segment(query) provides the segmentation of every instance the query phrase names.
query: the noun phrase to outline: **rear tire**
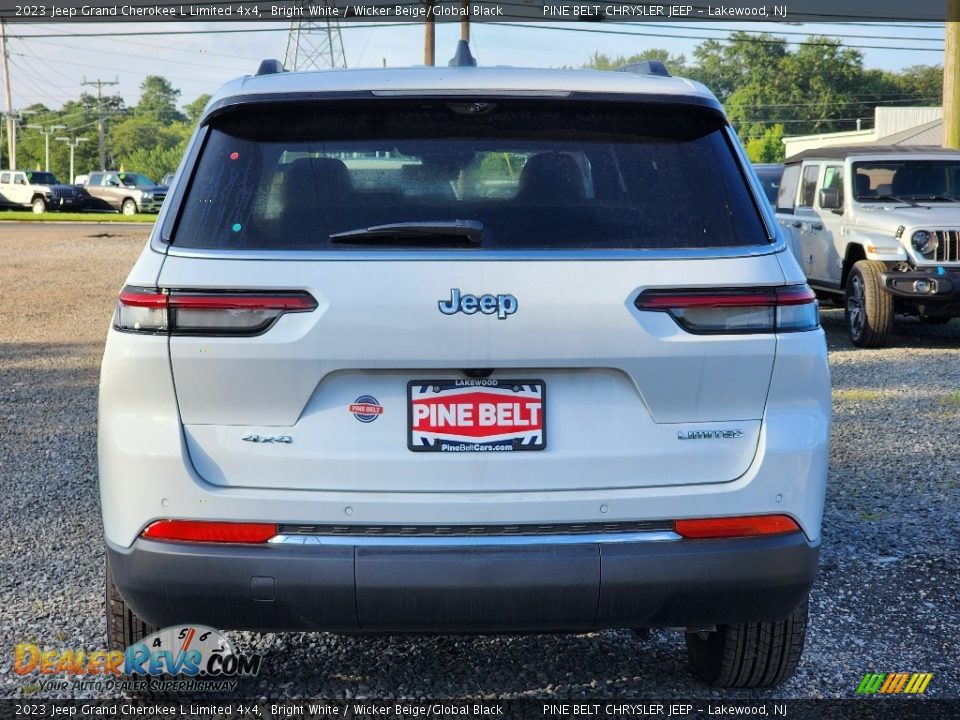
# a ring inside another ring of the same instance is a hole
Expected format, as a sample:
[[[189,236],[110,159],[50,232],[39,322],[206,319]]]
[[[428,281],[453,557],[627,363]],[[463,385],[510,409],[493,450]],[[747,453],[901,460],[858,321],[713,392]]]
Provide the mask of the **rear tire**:
[[[850,272],[845,291],[845,318],[850,338],[854,345],[864,348],[876,348],[885,345],[893,325],[894,309],[893,297],[884,289],[881,274],[886,267],[882,262],[861,260],[854,265]]]
[[[803,649],[807,624],[807,603],[805,600],[786,620],[775,622],[745,623],[718,626],[716,631],[705,633],[688,633],[686,639],[691,670],[698,677],[720,687],[753,688],[777,685],[793,675],[799,662]]]
[[[113,650],[125,651],[128,647],[159,629],[140,618],[127,604],[120,594],[118,589],[114,582],[109,560],[107,560],[105,566],[106,602],[105,606],[107,633],[108,649]]]

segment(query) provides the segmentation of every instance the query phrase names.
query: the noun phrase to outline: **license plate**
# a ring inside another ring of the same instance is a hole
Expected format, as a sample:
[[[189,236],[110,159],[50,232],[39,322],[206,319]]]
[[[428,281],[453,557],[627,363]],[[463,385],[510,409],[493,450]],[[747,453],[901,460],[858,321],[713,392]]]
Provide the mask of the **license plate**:
[[[544,450],[546,446],[545,425],[545,382],[538,380],[514,380],[485,378],[453,380],[416,380],[408,383],[408,449],[417,452],[483,452]]]

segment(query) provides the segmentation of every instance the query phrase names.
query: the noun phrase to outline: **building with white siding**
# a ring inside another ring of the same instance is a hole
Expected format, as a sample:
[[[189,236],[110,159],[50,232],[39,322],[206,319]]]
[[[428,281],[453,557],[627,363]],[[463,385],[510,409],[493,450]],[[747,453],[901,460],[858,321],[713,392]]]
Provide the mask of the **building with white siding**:
[[[941,106],[932,107],[875,107],[874,128],[867,130],[860,130],[787,137],[783,139],[787,159],[804,150],[835,146],[861,145],[907,145],[938,146],[942,145],[942,126],[943,110]]]

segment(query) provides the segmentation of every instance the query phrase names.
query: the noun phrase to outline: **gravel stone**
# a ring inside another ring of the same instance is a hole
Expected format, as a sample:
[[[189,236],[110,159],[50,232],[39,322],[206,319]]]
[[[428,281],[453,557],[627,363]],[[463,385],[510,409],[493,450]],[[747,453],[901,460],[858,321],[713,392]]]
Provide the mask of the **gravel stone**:
[[[682,634],[656,629],[645,642],[626,629],[571,635],[476,636],[339,636],[317,633],[266,634],[232,633],[242,649],[264,654],[261,676],[240,686],[243,697],[404,698],[766,698],[851,697],[865,672],[921,671],[935,674],[926,696],[960,698],[960,632],[960,330],[960,320],[938,328],[899,316],[889,348],[856,351],[846,338],[841,310],[822,313],[830,350],[835,412],[820,575],[812,594],[806,652],[795,678],[768,691],[718,691],[695,680],[687,671]],[[12,649],[19,641],[57,647],[95,649],[105,646],[102,536],[96,480],[96,403],[99,361],[116,294],[144,242],[147,230],[122,226],[0,223],[0,438],[0,649],[0,698],[36,697],[36,675],[14,675]],[[66,690],[51,697],[80,697],[86,693]]]

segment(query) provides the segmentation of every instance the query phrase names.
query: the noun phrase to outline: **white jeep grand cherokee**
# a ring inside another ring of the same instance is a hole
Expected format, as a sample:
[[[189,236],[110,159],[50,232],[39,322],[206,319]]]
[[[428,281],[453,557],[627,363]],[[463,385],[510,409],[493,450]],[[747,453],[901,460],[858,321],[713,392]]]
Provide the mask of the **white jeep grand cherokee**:
[[[816,303],[716,99],[702,85],[657,73],[458,68],[284,73],[268,61],[260,74],[230,82],[210,101],[149,241],[120,294],[102,365],[99,437],[100,486],[108,559],[108,621],[111,646],[121,649],[158,626],[190,621],[228,629],[366,632],[504,632],[666,627],[685,629],[693,672],[721,686],[763,686],[790,676],[803,649],[807,595],[816,574],[830,426],[829,377]]]

